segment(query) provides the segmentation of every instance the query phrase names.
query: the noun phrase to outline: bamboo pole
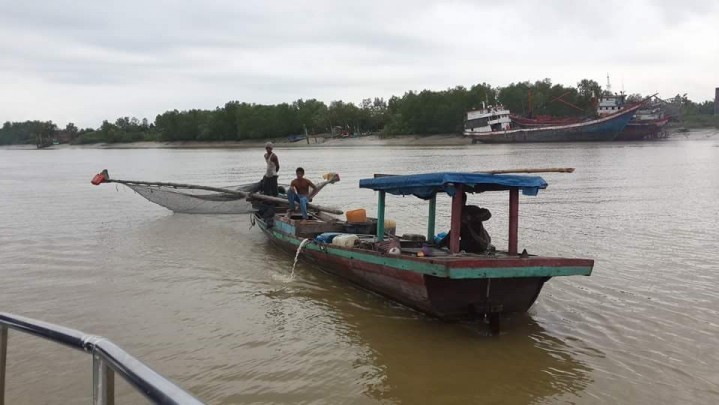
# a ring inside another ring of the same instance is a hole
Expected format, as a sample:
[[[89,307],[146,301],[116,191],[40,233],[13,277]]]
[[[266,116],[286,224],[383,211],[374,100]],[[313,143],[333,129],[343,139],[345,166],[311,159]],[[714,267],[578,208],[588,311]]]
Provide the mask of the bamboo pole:
[[[558,173],[572,173],[576,170],[573,168],[522,168],[518,169],[509,169],[499,170],[479,171],[474,173],[496,174],[517,173],[547,173],[551,172]]]
[[[572,173],[576,170],[573,168],[522,168],[518,169],[511,169],[495,170],[479,171],[471,172],[478,174],[496,174],[519,173],[546,173],[550,172],[563,173]],[[377,173],[372,177],[376,178],[398,176],[402,175],[392,174]]]
[[[130,180],[110,179],[106,179],[104,183],[116,183],[130,185],[166,186],[164,187],[191,189],[195,189],[211,191],[229,194],[245,198],[254,193],[249,193],[230,189],[207,186],[189,184],[165,182],[158,182],[140,181]]]
[[[256,193],[250,193],[247,198],[247,200],[258,200],[283,204],[287,205],[288,201],[282,198],[270,196],[265,195]],[[307,203],[308,208],[316,210],[333,214],[340,215],[344,213],[343,211],[335,208],[322,206],[310,203]]]

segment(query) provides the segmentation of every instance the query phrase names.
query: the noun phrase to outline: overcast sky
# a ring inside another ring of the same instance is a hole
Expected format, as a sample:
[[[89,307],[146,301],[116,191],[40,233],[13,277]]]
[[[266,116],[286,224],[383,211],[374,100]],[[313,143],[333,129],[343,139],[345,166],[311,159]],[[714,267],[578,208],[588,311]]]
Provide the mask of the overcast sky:
[[[72,121],[82,127],[98,127],[104,118],[112,121],[123,115],[153,120],[156,115],[170,109],[214,108],[232,100],[260,103],[274,103],[313,98],[328,102],[339,99],[357,103],[364,98],[400,95],[409,90],[438,89],[484,82],[497,87],[514,82],[550,78],[554,82],[572,86],[585,77],[605,85],[608,72],[614,90],[668,97],[684,92],[694,101],[712,100],[719,81],[719,2],[714,0],[652,1],[536,1],[532,0],[474,1],[387,0],[323,1],[206,1],[0,0],[0,121],[52,120],[60,126]]]

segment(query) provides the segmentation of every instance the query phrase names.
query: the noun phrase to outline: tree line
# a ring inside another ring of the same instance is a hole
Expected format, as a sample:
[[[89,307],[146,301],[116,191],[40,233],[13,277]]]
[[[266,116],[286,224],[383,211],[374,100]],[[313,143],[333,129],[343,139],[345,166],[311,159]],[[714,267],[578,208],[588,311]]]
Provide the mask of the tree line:
[[[313,99],[270,105],[231,101],[212,110],[167,111],[156,116],[153,122],[132,117],[121,117],[112,122],[106,120],[97,128],[78,129],[72,122],[62,129],[51,121],[5,122],[0,130],[0,144],[33,144],[40,140],[55,139],[61,143],[107,143],[149,141],[232,141],[273,139],[298,134],[375,133],[390,135],[416,134],[421,135],[462,133],[465,112],[487,105],[501,104],[517,115],[588,116],[593,115],[595,98],[605,91],[596,81],[585,79],[572,86],[553,84],[550,79],[533,82],[528,81],[515,83],[499,88],[483,83],[468,88],[460,86],[440,91],[409,91],[400,97],[365,99],[358,105],[341,101],[334,101],[329,104]],[[713,101],[696,103],[678,94],[667,102],[679,110],[682,117],[700,117],[703,124],[718,125],[717,121],[713,116]],[[643,97],[632,94],[629,99]]]

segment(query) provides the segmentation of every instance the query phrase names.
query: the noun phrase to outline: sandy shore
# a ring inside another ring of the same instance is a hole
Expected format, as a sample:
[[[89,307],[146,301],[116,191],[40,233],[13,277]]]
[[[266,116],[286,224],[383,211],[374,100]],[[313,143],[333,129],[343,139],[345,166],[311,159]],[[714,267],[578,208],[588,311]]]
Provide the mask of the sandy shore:
[[[289,142],[285,139],[275,139],[271,140],[277,148],[330,147],[356,147],[379,146],[430,146],[453,145],[463,145],[470,144],[469,139],[456,135],[447,135],[421,136],[405,136],[383,137],[373,135],[355,138],[336,138],[310,137],[309,143],[305,140],[294,142]],[[123,144],[105,144],[93,145],[92,147],[112,149],[145,148],[236,148],[263,148],[266,141],[257,141],[221,142],[142,142]]]
[[[378,135],[372,135],[354,138],[339,138],[311,137],[308,144],[306,140],[295,142],[290,142],[285,139],[271,139],[277,148],[328,147],[364,147],[387,146],[457,146],[470,144],[470,140],[460,135],[450,134],[440,135],[423,136],[415,135],[407,135],[387,137],[382,137]],[[72,145],[66,144],[49,146],[47,149],[83,148],[94,149],[150,149],[154,148],[181,149],[205,149],[260,148],[264,147],[266,140],[260,141],[234,141],[212,142],[149,142],[115,143],[110,144],[104,143],[81,145]],[[5,149],[36,149],[35,145],[12,145],[1,147]]]
[[[354,138],[331,138],[319,136],[310,138],[310,142],[302,141],[290,142],[285,138],[271,140],[277,148],[330,147],[367,147],[400,146],[430,147],[437,146],[462,146],[471,144],[471,140],[461,135],[451,134],[425,136],[417,135],[408,135],[386,136],[373,135]],[[51,146],[46,149],[140,149],[223,149],[260,148],[264,147],[266,140],[260,141],[186,142],[149,142],[115,143],[110,144],[104,143],[81,145],[64,144]],[[685,132],[670,131],[670,137],[677,139],[696,139],[713,138],[719,136],[719,130],[711,128],[705,129],[695,129]],[[6,145],[0,147],[4,150],[36,150],[35,145]]]

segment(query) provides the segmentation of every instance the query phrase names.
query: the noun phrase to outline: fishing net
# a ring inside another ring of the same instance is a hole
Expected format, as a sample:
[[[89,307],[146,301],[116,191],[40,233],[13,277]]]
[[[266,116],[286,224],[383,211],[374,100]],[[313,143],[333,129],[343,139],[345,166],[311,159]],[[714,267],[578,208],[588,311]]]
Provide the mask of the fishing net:
[[[165,186],[130,184],[125,184],[130,188],[148,200],[173,211],[177,213],[198,214],[242,214],[254,211],[251,203],[241,196],[224,193]],[[245,185],[226,187],[228,190],[248,192],[256,192],[260,187],[259,182]]]

